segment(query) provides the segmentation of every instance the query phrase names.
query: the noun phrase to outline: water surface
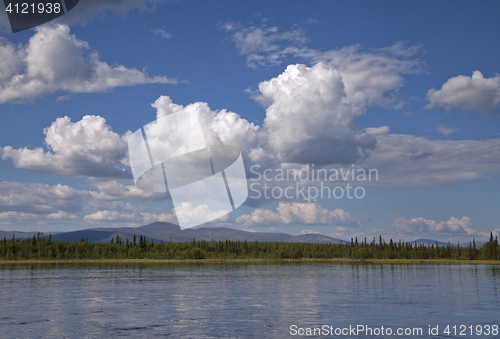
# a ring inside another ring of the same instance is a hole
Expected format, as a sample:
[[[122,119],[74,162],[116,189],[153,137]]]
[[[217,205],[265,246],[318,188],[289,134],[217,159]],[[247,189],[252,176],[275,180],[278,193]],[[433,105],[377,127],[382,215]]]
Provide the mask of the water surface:
[[[290,325],[303,328],[327,325],[337,328],[360,325],[372,327],[422,327],[426,338],[428,327],[439,325],[441,331],[448,325],[500,325],[500,267],[475,265],[400,264],[390,265],[358,263],[202,264],[32,264],[0,265],[0,337],[5,338],[104,338],[120,336],[139,338],[166,336],[173,338],[207,338],[216,337],[237,338],[291,338]],[[469,334],[465,336],[443,335],[432,338],[484,337]]]

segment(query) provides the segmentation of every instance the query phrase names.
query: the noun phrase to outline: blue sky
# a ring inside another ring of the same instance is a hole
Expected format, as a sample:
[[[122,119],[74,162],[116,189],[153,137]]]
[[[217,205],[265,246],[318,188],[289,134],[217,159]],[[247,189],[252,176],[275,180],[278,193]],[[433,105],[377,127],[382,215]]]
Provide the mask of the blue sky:
[[[242,152],[247,170],[256,163],[262,169],[299,168],[314,163],[325,168],[377,168],[381,180],[363,184],[367,195],[362,199],[320,199],[308,202],[298,199],[253,199],[224,219],[206,226],[292,233],[317,232],[345,239],[382,234],[386,238],[409,240],[424,238],[464,242],[473,238],[484,240],[491,230],[499,235],[498,216],[500,160],[500,79],[498,65],[500,24],[497,19],[498,2],[432,1],[411,2],[389,1],[247,1],[82,1],[68,14],[39,28],[11,34],[5,17],[0,16],[0,129],[0,230],[61,231],[97,227],[138,226],[157,220],[175,222],[171,201],[136,190],[127,163],[126,141],[129,133],[156,119],[161,109],[181,104],[215,120],[209,127],[219,132],[222,141],[236,143]],[[217,125],[224,117],[239,125]]]

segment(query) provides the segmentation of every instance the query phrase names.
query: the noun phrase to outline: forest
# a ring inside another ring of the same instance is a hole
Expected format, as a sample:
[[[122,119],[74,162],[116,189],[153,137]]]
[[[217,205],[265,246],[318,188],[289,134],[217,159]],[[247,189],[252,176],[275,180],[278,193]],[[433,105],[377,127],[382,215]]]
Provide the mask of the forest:
[[[431,245],[403,242],[395,242],[391,239],[388,243],[380,236],[377,242],[374,238],[370,243],[365,239],[359,243],[357,238],[346,244],[316,243],[224,241],[196,241],[177,243],[168,243],[149,241],[141,235],[137,241],[135,235],[132,241],[120,239],[119,234],[108,243],[92,243],[83,238],[80,242],[52,241],[51,236],[43,237],[38,234],[30,239],[3,239],[0,243],[0,260],[25,259],[34,259],[43,260],[54,259],[58,260],[77,259],[293,259],[310,258],[323,259],[338,258],[359,260],[364,259],[416,259],[495,260],[500,259],[500,247],[497,238],[490,234],[490,239],[481,248],[477,248],[474,240],[465,246],[458,244],[458,246],[441,246],[437,243]]]

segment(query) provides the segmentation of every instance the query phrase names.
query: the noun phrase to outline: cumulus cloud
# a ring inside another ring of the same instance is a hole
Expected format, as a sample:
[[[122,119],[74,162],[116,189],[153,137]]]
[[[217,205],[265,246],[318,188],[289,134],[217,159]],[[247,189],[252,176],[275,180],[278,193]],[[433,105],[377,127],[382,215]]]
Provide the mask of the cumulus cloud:
[[[43,95],[61,91],[70,93],[103,92],[121,86],[131,86],[139,84],[156,83],[176,83],[176,81],[163,76],[149,76],[144,72],[122,66],[112,66],[100,60],[97,52],[91,49],[87,42],[78,39],[70,33],[68,25],[57,24],[38,27],[36,32],[30,39],[28,44],[15,46],[4,39],[0,40],[0,59],[5,61],[0,64],[0,103],[25,103]]]
[[[236,113],[225,110],[215,111],[211,110],[208,104],[204,102],[197,102],[185,106],[173,103],[169,96],[161,96],[151,106],[157,110],[157,119],[174,113],[183,112],[189,113],[196,112],[199,118],[208,145],[221,144],[231,145],[239,147],[242,152],[248,152],[257,145],[259,127],[243,118]]]
[[[415,56],[420,50],[419,46],[406,47],[401,43],[386,48],[363,50],[359,45],[325,52],[311,51],[307,55],[307,59],[315,65],[309,67],[304,64],[291,64],[278,77],[259,83],[256,99],[266,107],[266,116],[261,134],[259,147],[254,148],[250,154],[252,161],[260,161],[277,159],[281,162],[296,163],[315,163],[320,165],[356,163],[364,159],[376,146],[376,138],[355,124],[355,119],[364,114],[369,107],[378,106],[394,109],[401,109],[405,103],[399,99],[397,92],[404,82],[403,74],[417,73],[422,70],[422,63]]]
[[[45,141],[48,151],[41,148],[30,149],[26,148],[15,149],[10,146],[0,147],[0,155],[3,160],[11,160],[15,168],[23,168],[30,171],[51,174],[57,176],[78,177],[131,178],[130,172],[116,167],[116,165],[125,162],[127,157],[127,141],[130,133],[119,135],[108,126],[105,119],[99,116],[84,116],[80,121],[73,123],[69,117],[58,118],[50,127],[44,129]]]
[[[213,220],[214,223],[219,222],[225,222],[229,219],[229,215],[230,211],[221,210],[217,211],[211,210],[208,206],[204,204],[196,206],[192,206],[190,202],[183,202],[180,206],[175,209],[175,213],[179,222],[183,225],[198,225],[206,222],[206,220]]]
[[[257,224],[261,225],[272,224],[284,224],[288,225],[295,224],[325,224],[351,227],[355,227],[359,226],[358,222],[353,219],[349,213],[340,209],[330,210],[322,208],[318,203],[298,203],[294,202],[290,203],[280,202],[275,212],[269,209],[257,208],[248,215],[243,215],[237,218],[235,222],[247,225]]]
[[[268,141],[271,148],[282,162],[327,164],[332,163],[353,163],[365,157],[368,149],[374,149],[376,142],[374,137],[354,125],[354,118],[364,113],[364,107],[360,107],[352,103],[347,96],[341,74],[336,70],[321,63],[310,68],[300,64],[288,66],[284,72],[277,77],[259,84],[259,89],[262,94],[260,100],[271,103],[266,111],[264,126],[268,134]]]
[[[427,93],[427,98],[429,103],[425,108],[430,108],[440,106],[448,110],[452,108],[461,108],[467,110],[475,110],[490,114],[500,114],[500,75],[498,74],[490,78],[485,78],[481,72],[476,70],[471,77],[462,75],[450,78],[445,82],[439,90],[432,88]]]
[[[440,134],[446,136],[448,136],[460,130],[457,128],[449,128],[444,125],[446,124],[441,124],[438,128],[434,129],[433,130],[433,131],[437,131]]]
[[[404,84],[403,75],[422,72],[424,63],[417,57],[421,50],[421,46],[406,46],[401,42],[388,47],[375,49],[364,49],[358,45],[323,52],[302,46],[306,41],[302,31],[288,31],[280,34],[277,29],[265,26],[257,27],[244,27],[238,24],[225,24],[224,29],[231,34],[231,38],[242,55],[247,55],[250,66],[259,66],[258,59],[264,64],[281,63],[287,56],[301,58],[313,65],[299,64],[291,64],[278,77],[259,83],[256,99],[266,107],[266,116],[263,127],[258,134],[258,145],[250,150],[249,155],[251,161],[269,166],[278,166],[284,163],[306,164],[311,163],[322,166],[359,163],[378,150],[377,137],[374,133],[357,126],[355,120],[366,112],[368,108],[375,106],[393,109],[402,109],[405,103],[399,96],[398,91]],[[418,160],[428,157],[433,152],[425,153],[420,152],[411,159]]]

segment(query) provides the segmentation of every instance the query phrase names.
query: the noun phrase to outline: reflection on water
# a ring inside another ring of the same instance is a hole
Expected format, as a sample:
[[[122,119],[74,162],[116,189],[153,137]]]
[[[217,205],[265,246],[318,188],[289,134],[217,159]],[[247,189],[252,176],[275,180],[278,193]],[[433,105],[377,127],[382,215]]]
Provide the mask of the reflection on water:
[[[427,329],[429,325],[500,325],[500,267],[472,265],[384,265],[368,264],[284,263],[280,264],[74,264],[0,265],[0,337],[41,337],[102,338],[127,335],[148,338],[155,336],[206,338],[221,337],[289,338],[291,324],[301,327],[315,327],[325,325],[339,327],[362,324],[374,327],[421,327]]]

